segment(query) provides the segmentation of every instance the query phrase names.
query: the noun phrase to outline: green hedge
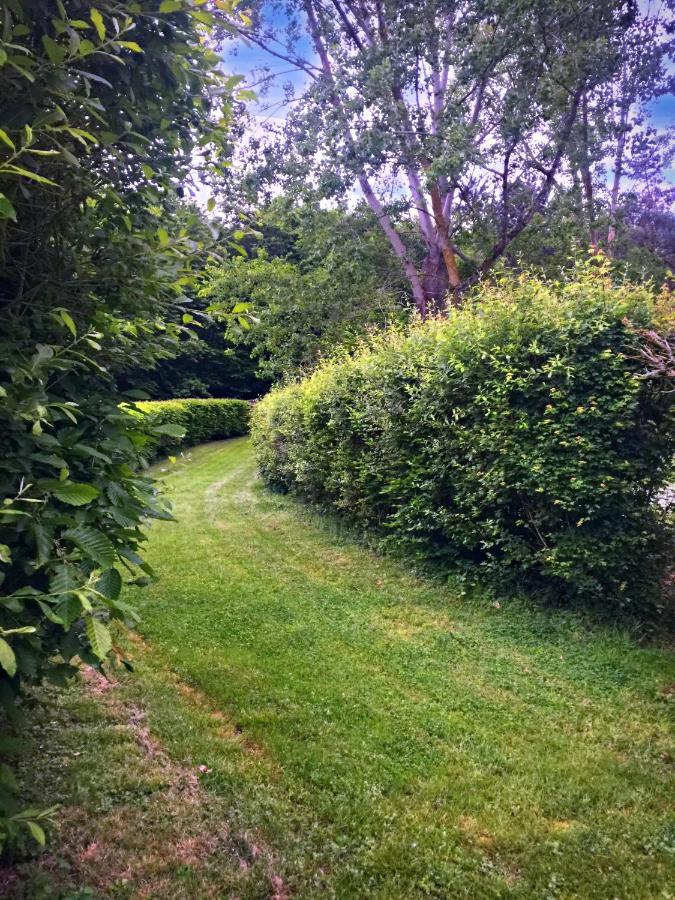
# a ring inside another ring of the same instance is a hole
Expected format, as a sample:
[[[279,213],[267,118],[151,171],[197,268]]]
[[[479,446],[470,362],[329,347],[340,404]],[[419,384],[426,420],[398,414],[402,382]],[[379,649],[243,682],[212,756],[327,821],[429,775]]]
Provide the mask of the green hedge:
[[[380,529],[389,543],[437,561],[449,571],[483,572],[499,582],[525,583],[560,599],[643,604],[654,597],[664,558],[666,533],[655,496],[665,480],[674,449],[673,398],[664,384],[639,377],[643,367],[636,349],[639,329],[653,325],[655,304],[647,288],[610,285],[603,265],[595,272],[591,263],[572,284],[548,283],[532,278],[502,279],[446,318],[377,338],[351,356],[325,364],[306,380],[271,392],[254,410],[252,430],[260,471],[268,482],[344,512],[360,526]]]
[[[174,399],[163,401],[145,401],[136,403],[153,429],[153,436],[150,442],[155,456],[170,454],[184,446],[190,446],[213,440],[222,439],[246,434],[249,429],[250,405],[247,401],[235,399]]]

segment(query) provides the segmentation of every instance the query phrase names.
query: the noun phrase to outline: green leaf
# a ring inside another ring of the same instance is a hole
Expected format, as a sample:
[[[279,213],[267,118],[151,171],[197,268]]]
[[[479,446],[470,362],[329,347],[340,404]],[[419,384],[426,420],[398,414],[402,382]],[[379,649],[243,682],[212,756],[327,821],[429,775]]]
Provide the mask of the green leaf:
[[[0,128],[0,140],[12,149],[13,151],[16,150],[16,146],[5,130]]]
[[[159,11],[161,13],[169,13],[181,10],[183,5],[181,0],[163,0],[160,4]]]
[[[7,60],[7,53],[4,48],[0,47],[0,68],[4,65]]]
[[[55,614],[62,621],[64,630],[68,631],[74,622],[82,615],[83,609],[80,599],[74,592],[64,597],[55,608]]]
[[[104,21],[102,15],[96,8],[92,8],[90,12],[90,18],[97,32],[99,39],[103,41],[106,35],[106,31]]]
[[[80,525],[75,528],[66,530],[63,536],[74,542],[79,549],[87,556],[105,569],[111,568],[115,559],[115,549],[109,538],[98,529],[85,525]]]
[[[98,659],[104,660],[112,647],[112,640],[108,628],[99,620],[93,616],[89,616],[86,621],[85,628],[86,634],[92,650]]]
[[[14,676],[16,672],[16,658],[13,650],[7,641],[0,637],[0,664],[10,677]]]
[[[57,187],[55,182],[25,168],[12,164],[10,165],[5,165],[5,172],[8,172],[28,178],[41,184],[44,184]]]
[[[168,245],[170,239],[169,234],[166,229],[162,228],[158,228],[157,233],[158,238],[161,246],[165,246]]]
[[[37,552],[36,563],[39,568],[43,565],[50,559],[52,543],[52,536],[46,531],[44,527],[37,522],[32,522],[32,528]]]
[[[90,484],[66,481],[64,482],[50,482],[47,490],[51,490],[59,500],[70,505],[77,506],[81,506],[85,505],[98,497],[100,492],[96,487]]]
[[[59,594],[68,592],[76,588],[78,583],[76,575],[77,571],[74,566],[67,564],[63,564],[58,567],[50,579],[49,589],[52,594]]]
[[[115,42],[119,46],[130,50],[133,52],[140,53],[144,52],[140,45],[136,42],[132,41],[126,41],[120,40]]]
[[[41,846],[45,846],[46,839],[44,830],[35,822],[29,819],[25,824],[35,841]]]
[[[214,20],[213,16],[209,13],[204,11],[194,9],[189,11],[190,16],[201,23],[208,25],[214,24]]]
[[[58,318],[68,329],[75,338],[77,334],[77,331],[75,323],[72,317],[66,309],[59,309],[55,311]]]
[[[144,400],[149,400],[150,398],[147,392],[139,389],[131,389],[124,392],[123,396],[130,399],[143,401]]]
[[[42,35],[42,42],[49,59],[54,65],[60,65],[66,57],[66,49],[60,45],[47,35]]]
[[[186,429],[180,425],[168,423],[167,424],[157,425],[152,428],[153,433],[166,435],[177,438],[181,438],[185,437]]]
[[[78,50],[78,55],[84,57],[89,55],[94,52],[95,52],[96,48],[92,41],[86,39],[82,39],[80,43]]]
[[[73,449],[78,456],[85,456],[90,458],[99,460],[108,464],[111,464],[112,460],[109,456],[92,447],[78,443]]]
[[[0,562],[7,563],[11,563],[11,551],[8,545],[4,544],[0,544]]]
[[[115,600],[119,597],[122,585],[122,581],[120,573],[115,568],[110,568],[103,572],[96,585],[96,589],[108,599]]]

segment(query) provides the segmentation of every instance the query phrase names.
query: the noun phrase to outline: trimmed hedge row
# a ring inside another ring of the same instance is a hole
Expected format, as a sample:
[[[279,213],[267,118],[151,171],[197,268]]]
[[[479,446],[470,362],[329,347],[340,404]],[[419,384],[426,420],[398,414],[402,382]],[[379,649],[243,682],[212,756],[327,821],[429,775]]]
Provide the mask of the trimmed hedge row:
[[[221,439],[247,434],[249,429],[250,405],[247,401],[235,399],[174,399],[163,401],[146,401],[138,402],[134,405],[144,414],[148,424],[152,426],[153,432],[150,442],[155,456],[167,455],[185,446],[190,446],[213,440]],[[177,436],[181,429],[185,432],[182,437]]]
[[[664,517],[654,499],[666,479],[675,446],[673,394],[658,382],[641,377],[642,364],[636,352],[637,329],[654,325],[655,302],[647,288],[611,285],[602,264],[597,272],[590,263],[573,284],[547,283],[536,278],[502,279],[448,317],[376,338],[352,356],[326,363],[305,381],[272,391],[254,409],[252,431],[260,472],[269,483],[341,511],[360,526],[380,529],[387,541],[457,572],[458,566],[475,575],[477,566],[501,585],[507,580],[548,592],[557,599],[644,604],[655,597],[667,550]]]

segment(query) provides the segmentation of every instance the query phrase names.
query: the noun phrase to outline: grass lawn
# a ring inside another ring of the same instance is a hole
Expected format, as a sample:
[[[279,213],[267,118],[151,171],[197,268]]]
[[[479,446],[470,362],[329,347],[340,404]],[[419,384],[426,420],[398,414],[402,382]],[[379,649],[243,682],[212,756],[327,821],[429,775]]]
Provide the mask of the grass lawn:
[[[64,824],[45,857],[20,868],[24,896],[442,898],[675,898],[675,756],[672,713],[675,696],[675,658],[664,649],[639,647],[619,630],[592,628],[576,615],[543,612],[519,603],[459,599],[448,587],[415,576],[401,563],[377,556],[288,498],[270,495],[257,483],[248,441],[239,439],[201,447],[167,477],[178,522],[154,527],[148,554],[162,581],[132,597],[142,608],[141,638],[130,643],[137,671],[112,688],[97,684],[65,692],[55,710],[31,713],[36,757],[43,728],[50,728],[57,748],[36,769],[24,758],[25,789],[45,802],[64,802]]]

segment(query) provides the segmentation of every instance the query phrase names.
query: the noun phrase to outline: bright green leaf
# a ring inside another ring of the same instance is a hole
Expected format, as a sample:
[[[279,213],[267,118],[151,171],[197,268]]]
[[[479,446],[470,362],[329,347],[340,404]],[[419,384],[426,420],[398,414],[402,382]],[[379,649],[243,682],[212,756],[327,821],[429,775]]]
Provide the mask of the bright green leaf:
[[[130,50],[136,53],[140,53],[144,52],[140,45],[137,42],[120,40],[115,42],[119,46]]]
[[[46,840],[45,833],[41,826],[29,819],[25,824],[35,841],[41,846],[45,846]]]
[[[11,678],[15,675],[17,666],[14,652],[9,644],[5,639],[0,637],[0,665]]]
[[[100,660],[104,660],[112,647],[112,640],[108,628],[99,620],[92,615],[86,618],[85,631],[93,652]]]
[[[4,129],[0,128],[0,140],[8,146],[14,151],[16,147],[13,141],[8,134]]]
[[[180,439],[185,437],[186,432],[185,428],[176,424],[167,423],[165,424],[154,426],[152,428],[153,433],[166,435]]]
[[[48,489],[52,491],[59,500],[70,505],[79,506],[85,505],[95,499],[99,496],[99,490],[91,484],[65,481],[67,482],[57,482],[51,483]]]
[[[104,21],[102,15],[96,8],[92,8],[90,12],[90,18],[98,34],[99,40],[103,41],[106,35],[106,31]]]

